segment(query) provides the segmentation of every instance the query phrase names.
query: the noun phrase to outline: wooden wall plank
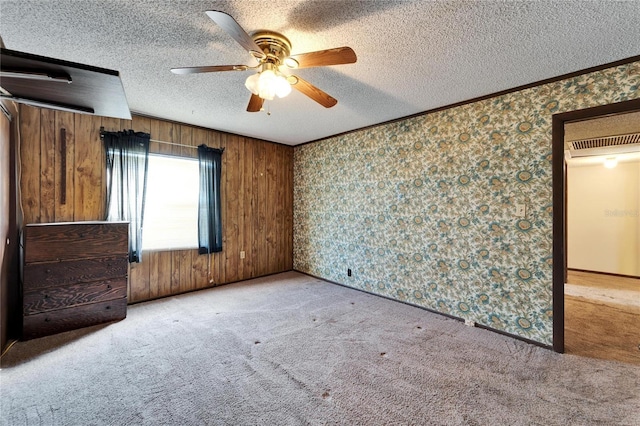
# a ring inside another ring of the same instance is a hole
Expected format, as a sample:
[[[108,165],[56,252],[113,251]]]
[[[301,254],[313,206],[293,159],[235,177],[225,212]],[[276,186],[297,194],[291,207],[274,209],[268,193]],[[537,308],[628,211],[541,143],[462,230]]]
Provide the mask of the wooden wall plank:
[[[262,238],[261,231],[261,227],[259,199],[263,190],[260,185],[262,179],[261,172],[261,165],[264,159],[264,145],[255,145],[253,151],[253,159],[252,188],[253,186],[252,203],[253,210],[252,221],[253,235],[252,240],[251,253],[252,271],[255,276],[260,276],[262,272],[260,266],[260,249],[261,251],[260,240]]]
[[[277,221],[277,187],[275,166],[277,166],[277,146],[274,144],[267,144],[267,158],[271,159],[266,163],[267,191],[267,198],[270,202],[266,202],[266,225],[267,259],[265,266],[265,273],[274,273],[277,269],[276,225]]]
[[[271,208],[272,211],[271,216],[273,220],[271,224],[273,241],[272,242],[273,258],[270,264],[271,271],[279,271],[282,263],[282,254],[280,249],[281,239],[279,236],[282,230],[281,220],[282,216],[282,192],[280,187],[282,171],[282,157],[280,148],[277,144],[272,144],[274,150],[272,155],[274,167],[273,168],[272,187],[271,191],[274,202]]]
[[[131,129],[137,132],[151,133],[151,119],[144,117],[133,115],[131,122]]]
[[[224,232],[226,236],[226,254],[225,258],[226,262],[225,269],[226,281],[232,282],[239,280],[238,270],[239,250],[238,240],[239,192],[239,175],[237,167],[231,167],[227,166],[223,172],[225,179],[227,191],[227,197],[225,205],[227,211],[226,220],[223,224]],[[229,135],[225,135],[224,139],[226,143],[224,154],[228,165],[238,165],[238,137]]]
[[[134,263],[130,264],[129,287],[128,297],[130,303],[142,301],[150,299],[150,269],[151,264],[150,259],[150,254],[147,252],[142,252],[142,261],[139,263]]]
[[[104,127],[104,130],[110,132],[117,132],[121,130],[121,120],[117,118],[103,117],[102,116],[101,122],[101,126]]]
[[[55,178],[56,174],[55,165],[55,155],[56,151],[55,142],[56,139],[55,134],[56,130],[55,123],[55,110],[41,109],[40,157],[40,220],[43,222],[55,222]]]
[[[149,119],[149,130],[150,136],[152,140],[160,140],[160,129],[161,121],[156,119]],[[151,141],[150,146],[150,152],[155,153],[160,153],[160,143]]]
[[[55,111],[56,120],[55,125],[56,147],[55,165],[56,175],[54,196],[55,200],[55,222],[74,221],[74,201],[75,197],[74,188],[75,150],[75,118],[73,113],[61,111]],[[61,182],[62,173],[66,178],[65,197],[66,201],[65,204],[61,204],[62,193]],[[65,128],[65,135],[66,153],[61,152],[61,129]],[[62,156],[66,154],[66,169],[62,170]]]
[[[287,175],[286,184],[287,188],[286,195],[287,195],[286,202],[286,214],[285,218],[286,228],[286,251],[285,249],[286,257],[286,264],[284,270],[289,270],[293,269],[293,211],[294,193],[293,184],[294,170],[293,149],[287,149],[287,158],[286,163]]]
[[[120,130],[128,130],[132,129],[132,120],[122,119],[120,121]]]
[[[249,204],[251,205],[251,234],[249,248],[247,255],[251,263],[251,276],[255,277],[259,276],[258,259],[258,247],[256,238],[258,235],[259,228],[258,217],[258,200],[260,196],[258,185],[259,179],[259,171],[260,151],[263,144],[258,144],[252,143],[251,150],[252,159],[250,176],[245,177],[250,180],[251,191]]]
[[[258,208],[257,216],[258,230],[257,241],[258,247],[257,252],[258,253],[257,268],[258,276],[267,274],[268,257],[267,246],[267,226],[266,222],[267,216],[268,197],[267,172],[267,144],[260,146],[260,155],[258,165],[257,163],[259,177],[256,185],[259,195],[257,204]]]
[[[191,254],[192,250],[181,250],[177,252],[173,252],[175,257],[177,255],[179,259],[179,275],[180,279],[178,292],[185,292],[193,290],[195,287],[193,283],[192,270],[192,256]]]
[[[170,140],[168,141],[179,144],[181,143],[181,131],[183,126],[179,125],[180,124],[171,123],[170,134]],[[169,153],[172,155],[179,156],[182,156],[183,147],[176,145],[167,145],[170,149]]]
[[[148,252],[150,265],[150,298],[153,299],[166,296],[171,294],[170,290],[171,286],[171,276],[172,266],[171,251],[155,251],[151,252]]]
[[[149,298],[154,299],[161,297],[160,285],[158,281],[158,268],[159,252],[155,251],[150,252],[143,252],[143,258],[147,255],[147,260],[149,264]],[[135,283],[132,287],[136,287]]]
[[[280,146],[276,146],[277,155],[276,170],[276,190],[277,192],[275,236],[276,242],[276,254],[277,262],[275,266],[275,270],[280,271],[284,269],[285,265],[285,260],[284,253],[285,247],[284,240],[285,220],[284,216],[285,198],[285,175],[286,171],[285,166],[285,150]]]
[[[198,146],[202,144],[209,144],[209,134],[211,132],[201,128],[192,128],[192,142],[193,146]],[[197,158],[197,150],[194,150],[194,158]]]
[[[191,265],[192,285],[194,289],[200,289],[205,288],[210,286],[209,279],[207,273],[207,264],[209,256],[207,255],[199,255],[198,250],[191,250]]]
[[[40,222],[40,138],[41,131],[40,114],[40,109],[24,105],[20,105],[20,133],[21,137],[20,156],[21,180],[20,185],[25,224]]]
[[[102,122],[100,117],[78,114],[75,117],[75,133],[76,137],[75,152],[75,167],[73,180],[74,184],[74,220],[78,221],[89,220],[104,220],[103,194],[105,190],[103,186],[103,171],[105,167],[104,150],[99,135]]]
[[[246,190],[244,176],[244,163],[243,158],[245,154],[245,142],[243,137],[237,136],[233,138],[236,146],[237,158],[237,166],[234,175],[235,186],[237,184],[237,199],[236,203],[237,207],[235,216],[237,231],[236,237],[237,245],[235,254],[237,271],[236,280],[241,280],[246,277],[244,269],[246,262],[246,249],[244,246],[246,227],[244,199],[244,194]],[[240,257],[240,251],[245,251],[245,259]]]
[[[244,181],[243,200],[242,199],[243,226],[244,236],[242,246],[245,253],[245,259],[242,259],[243,267],[243,274],[242,279],[247,279],[255,276],[255,268],[252,259],[252,247],[254,220],[254,212],[255,212],[253,200],[254,195],[253,174],[253,154],[255,143],[251,139],[244,138],[244,143],[243,156],[239,159],[242,163],[242,177]]]
[[[183,291],[181,288],[181,275],[180,277],[182,255],[180,255],[180,251],[174,251],[164,252],[170,254],[171,270],[170,277],[170,281],[169,294],[177,294]]]
[[[181,125],[179,130],[180,140],[180,144],[186,146],[178,147],[179,151],[178,155],[189,158],[197,158],[197,150],[193,148],[188,148],[195,146],[193,142],[193,129],[191,126]]]
[[[179,125],[169,122],[157,120],[152,120],[152,131],[156,130],[157,134],[151,134],[151,138],[157,140],[164,142],[176,143],[180,143],[179,134]],[[151,152],[163,154],[174,154],[174,151],[180,152],[180,147],[164,143],[157,143],[153,142],[150,147]],[[156,129],[154,123],[158,124]]]
[[[158,252],[156,268],[157,274],[154,278],[158,284],[159,297],[163,297],[171,294],[172,262],[172,251],[162,251]]]

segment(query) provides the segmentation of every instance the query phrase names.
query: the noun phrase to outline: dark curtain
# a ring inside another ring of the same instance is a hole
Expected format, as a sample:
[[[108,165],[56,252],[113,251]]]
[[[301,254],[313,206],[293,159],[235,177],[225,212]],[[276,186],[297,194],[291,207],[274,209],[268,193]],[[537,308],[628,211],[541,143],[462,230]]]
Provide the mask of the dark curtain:
[[[150,134],[144,133],[137,133],[131,130],[116,132],[102,132],[106,155],[106,174],[107,192],[105,212],[107,221],[129,221],[129,261],[140,263],[142,251],[142,236],[143,216],[146,188]]]
[[[208,147],[203,144],[198,147],[199,173],[199,201],[198,224],[198,231],[199,253],[204,254],[222,251],[222,235],[220,189],[221,165],[221,156],[224,149],[216,149]]]

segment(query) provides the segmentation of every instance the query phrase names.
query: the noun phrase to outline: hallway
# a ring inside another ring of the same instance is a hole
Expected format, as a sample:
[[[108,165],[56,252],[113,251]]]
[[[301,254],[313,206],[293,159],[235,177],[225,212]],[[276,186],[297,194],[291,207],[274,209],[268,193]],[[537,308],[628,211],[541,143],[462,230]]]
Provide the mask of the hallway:
[[[640,278],[627,277],[573,270],[569,270],[565,290],[565,353],[595,358],[615,360],[640,365]]]

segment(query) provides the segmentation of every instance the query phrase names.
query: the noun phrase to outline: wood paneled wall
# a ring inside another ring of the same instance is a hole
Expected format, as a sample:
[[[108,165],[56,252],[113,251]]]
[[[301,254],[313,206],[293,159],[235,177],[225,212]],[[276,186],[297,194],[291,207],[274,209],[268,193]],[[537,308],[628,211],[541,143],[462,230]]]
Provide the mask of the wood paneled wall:
[[[101,125],[108,131],[129,129],[150,133],[152,139],[192,146],[203,144],[224,148],[221,187],[223,231],[223,251],[210,256],[198,254],[196,250],[144,252],[142,262],[130,266],[128,297],[130,302],[147,300],[284,271],[292,269],[293,245],[293,147],[135,115],[131,121],[20,106],[21,156],[21,190],[25,224],[70,221],[99,220],[104,219],[105,175],[104,149],[99,138]],[[196,149],[152,142],[150,151],[197,158]],[[60,128],[66,128],[67,170],[61,170]],[[66,175],[66,204],[60,204],[61,178],[63,171]],[[240,259],[240,251],[245,251],[247,257]]]

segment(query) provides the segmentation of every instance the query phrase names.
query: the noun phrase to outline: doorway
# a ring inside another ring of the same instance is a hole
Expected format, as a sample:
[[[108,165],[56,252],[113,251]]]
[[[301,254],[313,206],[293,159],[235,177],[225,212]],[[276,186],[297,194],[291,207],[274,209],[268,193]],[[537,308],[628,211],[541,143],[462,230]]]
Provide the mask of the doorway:
[[[640,175],[640,112],[632,112],[581,121],[565,123],[565,158],[567,166],[567,278],[565,284],[565,352],[587,357],[623,361],[640,365],[639,335],[640,322]]]
[[[553,117],[553,196],[554,214],[553,237],[553,349],[558,352],[565,352],[565,337],[569,337],[575,341],[568,341],[573,353],[576,349],[576,342],[586,348],[593,348],[598,341],[607,347],[606,337],[609,333],[605,331],[602,337],[595,337],[596,341],[590,341],[584,336],[595,336],[598,331],[592,328],[599,322],[609,327],[626,322],[629,318],[622,316],[615,320],[612,313],[603,308],[604,304],[596,302],[579,305],[580,311],[575,309],[575,298],[588,299],[598,292],[596,283],[601,281],[597,275],[579,274],[573,271],[567,272],[568,261],[567,212],[567,164],[565,160],[565,124],[640,110],[640,99],[598,107],[558,114]],[[567,317],[565,310],[565,286],[568,276],[584,291],[581,296],[575,294],[567,299],[567,307],[571,308],[571,317]],[[565,325],[566,319],[574,322],[573,328],[566,331],[572,333],[577,329],[583,336],[565,336]],[[640,360],[640,351],[637,346],[638,336],[635,349]],[[633,281],[630,288],[636,288],[635,281]],[[611,282],[610,278],[608,273],[606,282]],[[582,312],[579,316],[575,316],[576,312]],[[635,356],[636,352],[630,352]],[[624,288],[624,284],[619,284]]]

